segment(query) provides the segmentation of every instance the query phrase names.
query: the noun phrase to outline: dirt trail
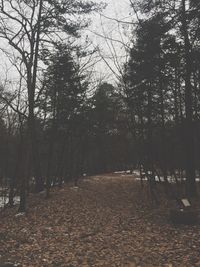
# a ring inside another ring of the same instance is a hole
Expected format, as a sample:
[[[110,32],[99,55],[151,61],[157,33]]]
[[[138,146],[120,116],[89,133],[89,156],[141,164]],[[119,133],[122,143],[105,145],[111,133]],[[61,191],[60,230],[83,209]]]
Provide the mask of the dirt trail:
[[[141,189],[139,182],[135,181],[134,176],[126,176],[119,174],[105,176],[87,177],[81,182],[78,189],[66,184],[61,190],[54,189],[49,200],[45,200],[43,195],[34,195],[30,197],[28,211],[25,216],[15,216],[17,209],[7,210],[1,214],[0,231],[0,249],[1,261],[8,261],[20,263],[23,267],[71,267],[94,266],[112,267],[154,266],[200,266],[200,226],[185,226],[177,227],[172,225],[168,220],[167,204],[163,202],[160,207],[153,207],[151,203],[147,188]]]

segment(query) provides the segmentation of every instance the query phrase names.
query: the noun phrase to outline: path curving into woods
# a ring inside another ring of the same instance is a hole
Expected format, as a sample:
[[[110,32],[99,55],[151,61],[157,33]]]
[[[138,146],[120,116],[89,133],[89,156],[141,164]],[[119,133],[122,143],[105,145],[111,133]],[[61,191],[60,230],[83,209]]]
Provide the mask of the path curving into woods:
[[[11,210],[6,210],[0,214],[0,262],[15,262],[25,267],[75,267],[94,266],[113,267],[118,266],[122,267],[147,266],[200,266],[199,250],[200,244],[200,226],[173,226],[168,219],[168,209],[170,204],[163,198],[159,207],[152,206],[147,187],[141,189],[139,182],[135,180],[135,175],[111,174],[84,178],[77,189],[70,185],[66,185],[61,189],[54,188],[49,200],[44,199],[42,194],[30,196],[27,215],[16,216],[17,207]]]

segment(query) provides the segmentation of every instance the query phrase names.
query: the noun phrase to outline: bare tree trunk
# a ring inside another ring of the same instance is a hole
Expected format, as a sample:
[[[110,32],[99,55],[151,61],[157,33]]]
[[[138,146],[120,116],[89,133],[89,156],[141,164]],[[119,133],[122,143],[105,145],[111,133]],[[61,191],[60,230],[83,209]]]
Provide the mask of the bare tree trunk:
[[[191,47],[189,38],[188,34],[188,30],[186,14],[186,1],[182,0],[182,25],[184,41],[185,57],[185,66],[186,70],[185,75],[185,106],[186,116],[185,133],[185,137],[186,159],[186,191],[189,196],[195,196],[197,193],[195,179],[195,162],[194,141],[193,117],[192,98],[192,92],[191,77],[192,69],[191,71],[192,66],[191,57],[190,58]]]
[[[35,117],[33,111],[33,107],[30,107],[28,122],[29,126],[29,134],[30,142],[31,144],[29,153],[32,152],[33,166],[33,170],[36,184],[35,185],[35,191],[38,192],[43,191],[44,189],[44,182],[42,179],[40,162],[39,155],[38,141],[37,139],[35,125]]]
[[[26,185],[26,180],[24,176],[21,180],[20,191],[20,203],[19,207],[18,212],[25,212],[26,210],[26,187],[25,183]]]
[[[15,185],[14,181],[14,177],[13,177],[10,184],[9,196],[9,200],[8,205],[11,207],[13,207],[14,203],[14,185]]]
[[[19,157],[20,157],[19,161],[19,165],[18,174],[20,177],[20,203],[18,211],[21,212],[25,212],[26,210],[26,185],[28,169],[28,158],[30,154],[30,148],[29,150],[30,144],[28,136],[27,137],[25,133],[23,136],[22,129],[20,129],[20,136],[19,153]]]
[[[153,157],[154,159],[153,152],[153,137],[152,120],[152,86],[151,82],[149,85],[148,92],[148,108],[147,106],[148,112],[148,117],[147,140],[147,151],[148,159],[147,157],[148,170],[154,171],[153,170]]]
[[[175,124],[177,127],[179,120],[179,107],[178,102],[179,104],[178,99],[178,88],[180,87],[178,73],[178,68],[176,65],[174,72],[175,84],[173,92],[174,96],[174,106],[175,120]],[[179,101],[181,101],[180,99]]]
[[[56,90],[54,90],[53,101],[53,111],[52,126],[50,132],[49,144],[48,159],[47,165],[46,180],[46,196],[48,199],[50,195],[51,179],[52,171],[52,167],[51,167],[53,162],[52,162],[54,150],[55,141],[57,129],[56,109],[57,107]]]
[[[29,135],[31,143],[31,149],[33,158],[33,162],[34,172],[36,184],[35,188],[36,192],[41,192],[44,188],[44,183],[42,180],[41,174],[41,170],[39,156],[39,149],[37,139],[36,129],[35,122],[35,116],[34,112],[35,104],[35,97],[36,81],[37,77],[38,59],[39,50],[40,38],[41,22],[42,14],[43,0],[40,0],[39,6],[38,21],[36,32],[35,47],[35,51],[32,51],[32,57],[28,67],[27,79],[29,108],[28,124],[29,130]]]
[[[160,103],[161,121],[161,127],[162,145],[162,155],[163,153],[162,160],[162,168],[165,184],[167,190],[168,183],[167,176],[167,172],[166,161],[167,163],[166,154],[166,137],[165,120],[165,116],[164,99],[164,95],[163,86],[162,77],[161,66],[159,66],[159,83],[160,99]],[[161,61],[161,56],[160,59]]]

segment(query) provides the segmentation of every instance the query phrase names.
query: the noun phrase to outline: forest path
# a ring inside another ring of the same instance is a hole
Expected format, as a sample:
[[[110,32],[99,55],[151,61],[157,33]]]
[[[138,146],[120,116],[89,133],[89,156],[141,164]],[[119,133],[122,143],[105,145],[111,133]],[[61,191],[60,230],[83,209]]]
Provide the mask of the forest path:
[[[139,182],[135,181],[134,175],[109,174],[105,175],[85,178],[80,182],[79,189],[66,184],[62,189],[53,189],[50,200],[46,200],[42,194],[30,196],[27,215],[16,216],[16,208],[8,210],[1,214],[0,229],[0,261],[8,261],[20,263],[23,267],[70,267],[95,266],[112,267],[156,266],[200,266],[199,250],[200,244],[200,226],[172,226],[168,220],[168,211],[164,202],[158,207],[152,207],[147,188],[141,189]]]

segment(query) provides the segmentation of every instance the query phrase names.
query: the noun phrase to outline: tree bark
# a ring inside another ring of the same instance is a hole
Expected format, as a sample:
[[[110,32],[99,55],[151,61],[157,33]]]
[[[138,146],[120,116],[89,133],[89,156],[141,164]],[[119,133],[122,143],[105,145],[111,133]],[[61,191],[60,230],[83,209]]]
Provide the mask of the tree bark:
[[[38,21],[36,34],[36,38],[33,42],[33,47],[35,44],[35,49],[34,51],[32,47],[31,55],[32,54],[31,60],[32,59],[29,63],[27,74],[28,97],[29,112],[28,121],[29,135],[31,143],[31,148],[33,159],[33,166],[35,178],[36,185],[35,186],[35,191],[38,192],[42,191],[44,188],[44,181],[42,180],[41,173],[41,169],[39,157],[39,149],[37,139],[36,129],[35,122],[35,116],[34,112],[35,104],[35,97],[36,81],[37,77],[38,59],[39,50],[41,25],[42,11],[43,0],[40,0],[38,17],[37,21]]]
[[[195,161],[194,138],[193,120],[192,95],[192,87],[191,83],[192,63],[190,55],[191,47],[189,37],[187,21],[186,12],[186,1],[182,0],[182,15],[181,19],[183,35],[184,39],[185,61],[185,110],[186,114],[185,127],[185,137],[186,159],[186,191],[188,195],[188,196],[192,197],[196,195],[197,193],[195,179]]]

